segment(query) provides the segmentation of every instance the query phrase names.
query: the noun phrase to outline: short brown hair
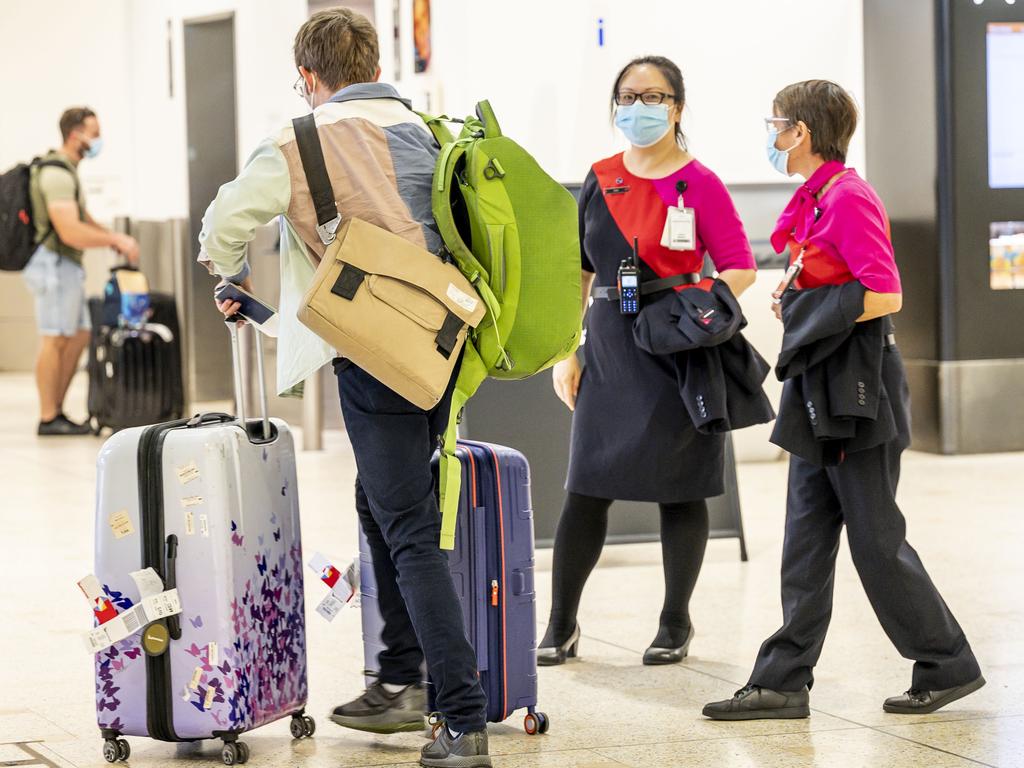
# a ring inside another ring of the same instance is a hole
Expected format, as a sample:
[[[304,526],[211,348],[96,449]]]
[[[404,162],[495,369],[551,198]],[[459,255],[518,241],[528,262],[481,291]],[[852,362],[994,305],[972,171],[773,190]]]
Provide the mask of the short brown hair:
[[[848,148],[858,122],[858,110],[854,99],[844,88],[833,82],[825,80],[809,80],[789,85],[776,95],[773,105],[778,116],[787,118],[794,124],[802,120],[810,130],[812,151],[827,160],[845,161]]]
[[[374,81],[379,65],[379,45],[376,29],[367,17],[348,8],[333,8],[317,12],[299,29],[294,42],[294,56],[296,67],[302,67],[316,74],[327,87],[336,89],[349,84]]]
[[[87,107],[73,107],[64,111],[60,119],[59,125],[63,141],[66,141],[72,132],[76,129],[82,126],[87,118],[96,116],[95,112]]]

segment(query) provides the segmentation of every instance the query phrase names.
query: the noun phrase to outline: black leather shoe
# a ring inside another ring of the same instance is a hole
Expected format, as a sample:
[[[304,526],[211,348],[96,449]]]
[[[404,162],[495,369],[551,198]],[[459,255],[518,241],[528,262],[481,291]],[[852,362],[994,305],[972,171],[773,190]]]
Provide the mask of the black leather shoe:
[[[765,719],[790,719],[805,718],[809,716],[809,693],[806,687],[799,691],[791,692],[779,692],[753,685],[748,685],[735,693],[732,699],[707,704],[703,710],[703,715],[711,719],[731,721]]]
[[[539,647],[537,650],[537,662],[538,666],[555,666],[565,664],[568,658],[575,658],[577,655],[581,631],[578,623],[567,641],[562,645],[554,647]]]
[[[886,713],[903,714],[928,714],[936,711],[947,705],[976,691],[985,685],[986,681],[980,676],[974,680],[963,685],[947,689],[934,691],[923,691],[912,689],[899,696],[889,698],[884,702],[883,709]]]
[[[88,425],[75,423],[66,418],[62,413],[52,420],[47,422],[40,422],[36,433],[40,436],[81,436],[90,434],[92,430]]]
[[[650,666],[675,664],[681,662],[688,654],[688,650],[695,633],[691,624],[684,644],[675,648],[666,648],[654,646],[649,647],[645,652],[643,656],[643,664]]]

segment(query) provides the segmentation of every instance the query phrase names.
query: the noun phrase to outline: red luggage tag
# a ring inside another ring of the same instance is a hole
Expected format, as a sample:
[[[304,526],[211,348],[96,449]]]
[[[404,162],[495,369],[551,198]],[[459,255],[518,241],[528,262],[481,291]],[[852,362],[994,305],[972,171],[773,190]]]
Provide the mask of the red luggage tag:
[[[330,589],[328,593],[315,610],[330,622],[342,611],[345,606],[355,604],[359,586],[359,565],[358,560],[352,562],[344,572],[335,567],[326,556],[317,551],[307,564]]]
[[[118,610],[105,594],[98,580],[95,575],[90,574],[79,581],[78,585],[90,603],[98,624],[103,624],[118,616]]]

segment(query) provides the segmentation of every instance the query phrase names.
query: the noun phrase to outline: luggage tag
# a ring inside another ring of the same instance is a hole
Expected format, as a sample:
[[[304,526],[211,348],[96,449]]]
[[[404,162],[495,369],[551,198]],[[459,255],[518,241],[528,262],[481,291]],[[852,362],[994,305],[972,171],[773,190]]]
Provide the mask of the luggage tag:
[[[338,568],[322,553],[316,552],[308,564],[330,590],[316,608],[316,612],[328,621],[332,621],[346,606],[354,606],[358,604],[359,588],[359,559],[354,559],[343,571]]]
[[[677,206],[668,208],[661,241],[661,246],[674,251],[691,251],[696,249],[695,209],[685,207],[683,195],[679,194]]]

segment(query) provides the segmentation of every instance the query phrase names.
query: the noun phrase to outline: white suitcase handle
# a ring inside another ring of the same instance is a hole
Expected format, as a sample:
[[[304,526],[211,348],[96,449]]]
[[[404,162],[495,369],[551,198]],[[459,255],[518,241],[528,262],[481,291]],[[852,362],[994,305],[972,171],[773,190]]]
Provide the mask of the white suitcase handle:
[[[239,339],[239,330],[236,318],[227,318],[226,322],[231,336],[232,360],[236,405],[242,427],[248,433],[246,409],[247,391],[242,368]],[[262,334],[258,331],[254,331],[255,337],[258,389],[261,412],[263,441],[271,441],[271,426],[269,420],[263,354]]]

